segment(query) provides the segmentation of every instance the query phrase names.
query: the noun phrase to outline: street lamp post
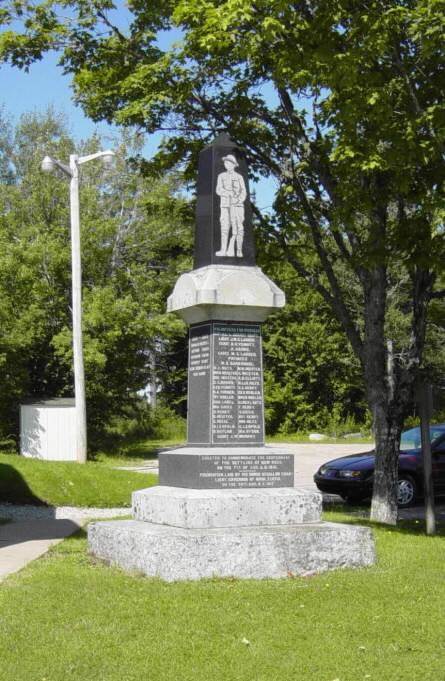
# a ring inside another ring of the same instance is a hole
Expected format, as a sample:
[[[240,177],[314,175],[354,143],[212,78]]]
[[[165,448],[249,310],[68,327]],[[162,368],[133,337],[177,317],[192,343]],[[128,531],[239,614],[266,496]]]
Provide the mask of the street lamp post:
[[[58,169],[70,178],[70,207],[71,241],[72,287],[72,314],[73,342],[74,386],[76,421],[76,458],[79,463],[85,463],[87,459],[87,438],[85,385],[82,334],[82,289],[79,194],[79,166],[100,157],[106,166],[112,162],[115,155],[113,151],[107,150],[81,157],[74,154],[70,156],[69,166],[47,155],[43,160],[41,166],[43,172],[51,173]]]

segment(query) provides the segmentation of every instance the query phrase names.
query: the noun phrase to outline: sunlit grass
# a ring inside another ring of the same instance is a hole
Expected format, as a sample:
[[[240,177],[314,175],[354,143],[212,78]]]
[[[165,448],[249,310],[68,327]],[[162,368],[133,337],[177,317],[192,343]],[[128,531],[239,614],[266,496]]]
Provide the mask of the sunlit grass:
[[[341,570],[310,578],[259,581],[221,580],[167,584],[107,567],[87,556],[85,536],[72,537],[40,560],[5,581],[0,588],[0,652],[2,681],[30,680],[35,681],[92,681],[177,681],[377,681],[440,681],[444,678],[445,652],[443,641],[445,584],[443,576],[445,554],[444,537],[424,537],[420,524],[410,522],[396,529],[374,528],[379,562],[373,567],[360,570]],[[337,510],[325,515],[328,520],[349,520]]]
[[[130,506],[132,491],[156,484],[158,476],[115,470],[105,463],[91,462],[84,464],[44,461],[25,458],[21,456],[0,454],[0,502],[42,504],[57,506],[63,505],[74,506],[111,507]]]

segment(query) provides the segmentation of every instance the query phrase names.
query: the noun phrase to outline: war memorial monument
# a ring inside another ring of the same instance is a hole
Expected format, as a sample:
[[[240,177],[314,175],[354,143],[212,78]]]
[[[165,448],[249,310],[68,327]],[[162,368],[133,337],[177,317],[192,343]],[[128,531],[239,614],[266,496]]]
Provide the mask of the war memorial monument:
[[[371,531],[367,528],[321,521],[321,493],[294,488],[294,457],[288,450],[264,444],[264,417],[261,325],[273,311],[285,305],[284,293],[256,266],[247,166],[243,153],[224,133],[199,154],[194,269],[180,277],[168,301],[168,310],[180,315],[189,326],[187,446],[159,454],[159,485],[133,493],[133,520],[97,522],[90,525],[88,531],[90,552],[97,557],[124,568],[171,581],[213,577],[272,578],[311,574],[334,568],[367,566],[375,561],[375,553]]]

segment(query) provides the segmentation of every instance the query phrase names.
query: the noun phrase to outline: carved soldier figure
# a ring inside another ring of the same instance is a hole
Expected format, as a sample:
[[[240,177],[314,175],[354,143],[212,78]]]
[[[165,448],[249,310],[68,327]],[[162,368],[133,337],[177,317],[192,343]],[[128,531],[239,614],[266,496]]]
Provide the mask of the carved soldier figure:
[[[247,195],[246,187],[243,176],[234,170],[239,165],[234,155],[230,154],[222,158],[226,171],[219,174],[217,181],[216,192],[220,199],[221,249],[214,254],[217,256],[235,256],[235,243],[236,245],[236,257],[243,257],[242,253],[244,233],[244,205]]]

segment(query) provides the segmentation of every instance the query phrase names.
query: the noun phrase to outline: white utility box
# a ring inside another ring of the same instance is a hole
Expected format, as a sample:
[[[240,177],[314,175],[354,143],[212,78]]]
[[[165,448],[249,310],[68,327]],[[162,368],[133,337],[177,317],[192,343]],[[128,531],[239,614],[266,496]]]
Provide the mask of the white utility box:
[[[59,398],[49,400],[20,405],[20,451],[23,456],[45,460],[62,461],[76,461],[76,423],[75,402],[74,398]]]

